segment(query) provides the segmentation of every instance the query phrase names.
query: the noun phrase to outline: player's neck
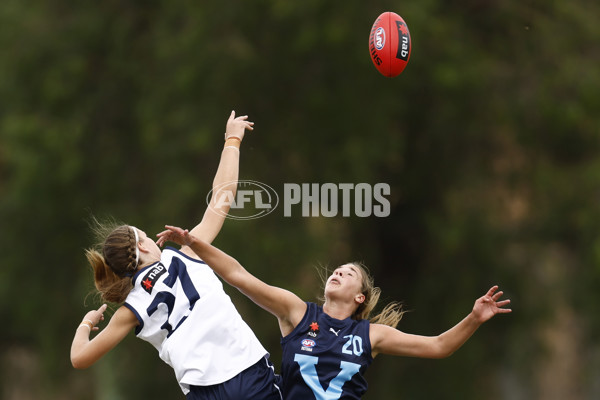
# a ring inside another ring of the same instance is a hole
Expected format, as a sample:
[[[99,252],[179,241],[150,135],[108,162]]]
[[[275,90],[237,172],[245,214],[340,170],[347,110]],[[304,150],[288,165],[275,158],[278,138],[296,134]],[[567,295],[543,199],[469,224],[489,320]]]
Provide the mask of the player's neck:
[[[137,271],[141,270],[156,263],[160,261],[160,259],[156,259],[155,257],[145,257],[141,259],[139,264],[138,265]]]
[[[338,301],[331,299],[327,299],[323,306],[323,311],[329,316],[335,319],[343,320],[351,316],[354,311],[355,306],[346,302]]]

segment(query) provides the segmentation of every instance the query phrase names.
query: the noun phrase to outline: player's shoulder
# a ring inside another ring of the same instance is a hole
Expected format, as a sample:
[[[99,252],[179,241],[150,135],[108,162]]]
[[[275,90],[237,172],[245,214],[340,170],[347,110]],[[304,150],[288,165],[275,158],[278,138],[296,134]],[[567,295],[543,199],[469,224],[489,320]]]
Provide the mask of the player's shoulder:
[[[369,334],[370,340],[372,347],[376,348],[378,344],[383,339],[390,336],[399,331],[395,328],[391,327],[387,325],[374,323],[369,323]]]
[[[123,306],[119,307],[110,320],[122,325],[138,325],[138,317],[130,308],[125,305],[121,305]]]

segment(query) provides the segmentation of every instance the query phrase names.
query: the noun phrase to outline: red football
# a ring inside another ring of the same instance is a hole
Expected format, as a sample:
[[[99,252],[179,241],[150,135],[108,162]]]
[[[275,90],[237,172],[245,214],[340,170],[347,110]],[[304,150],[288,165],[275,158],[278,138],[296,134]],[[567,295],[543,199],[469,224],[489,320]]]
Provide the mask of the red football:
[[[411,40],[409,31],[406,23],[399,15],[392,12],[384,12],[376,19],[370,32],[369,47],[372,61],[380,73],[387,77],[394,77],[400,74],[404,69],[409,61],[411,50]]]

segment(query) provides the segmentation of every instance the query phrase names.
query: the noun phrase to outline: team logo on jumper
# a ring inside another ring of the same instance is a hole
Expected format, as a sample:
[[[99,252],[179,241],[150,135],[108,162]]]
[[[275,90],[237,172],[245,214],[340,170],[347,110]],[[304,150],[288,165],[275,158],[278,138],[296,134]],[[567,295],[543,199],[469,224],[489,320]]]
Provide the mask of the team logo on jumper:
[[[316,337],[319,332],[319,326],[317,322],[312,322],[309,326],[310,330],[307,334],[310,336],[315,337]]]
[[[301,350],[306,351],[312,352],[312,348],[316,345],[316,342],[314,340],[308,339],[303,339],[301,343],[302,343],[302,345]]]
[[[153,288],[157,279],[161,276],[167,271],[165,266],[161,263],[159,263],[150,270],[144,277],[141,283],[143,288],[147,293],[151,294]]]

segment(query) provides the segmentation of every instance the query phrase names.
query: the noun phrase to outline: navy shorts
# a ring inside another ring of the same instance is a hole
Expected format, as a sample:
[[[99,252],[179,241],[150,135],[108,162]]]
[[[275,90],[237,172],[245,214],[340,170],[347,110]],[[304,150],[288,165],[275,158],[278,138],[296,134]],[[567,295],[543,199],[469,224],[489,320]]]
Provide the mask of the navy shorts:
[[[186,396],[186,400],[282,400],[282,396],[278,384],[279,377],[274,373],[274,369],[268,358],[265,357],[260,359],[257,363],[243,371],[228,381],[219,384],[208,386],[190,386],[190,391]]]

